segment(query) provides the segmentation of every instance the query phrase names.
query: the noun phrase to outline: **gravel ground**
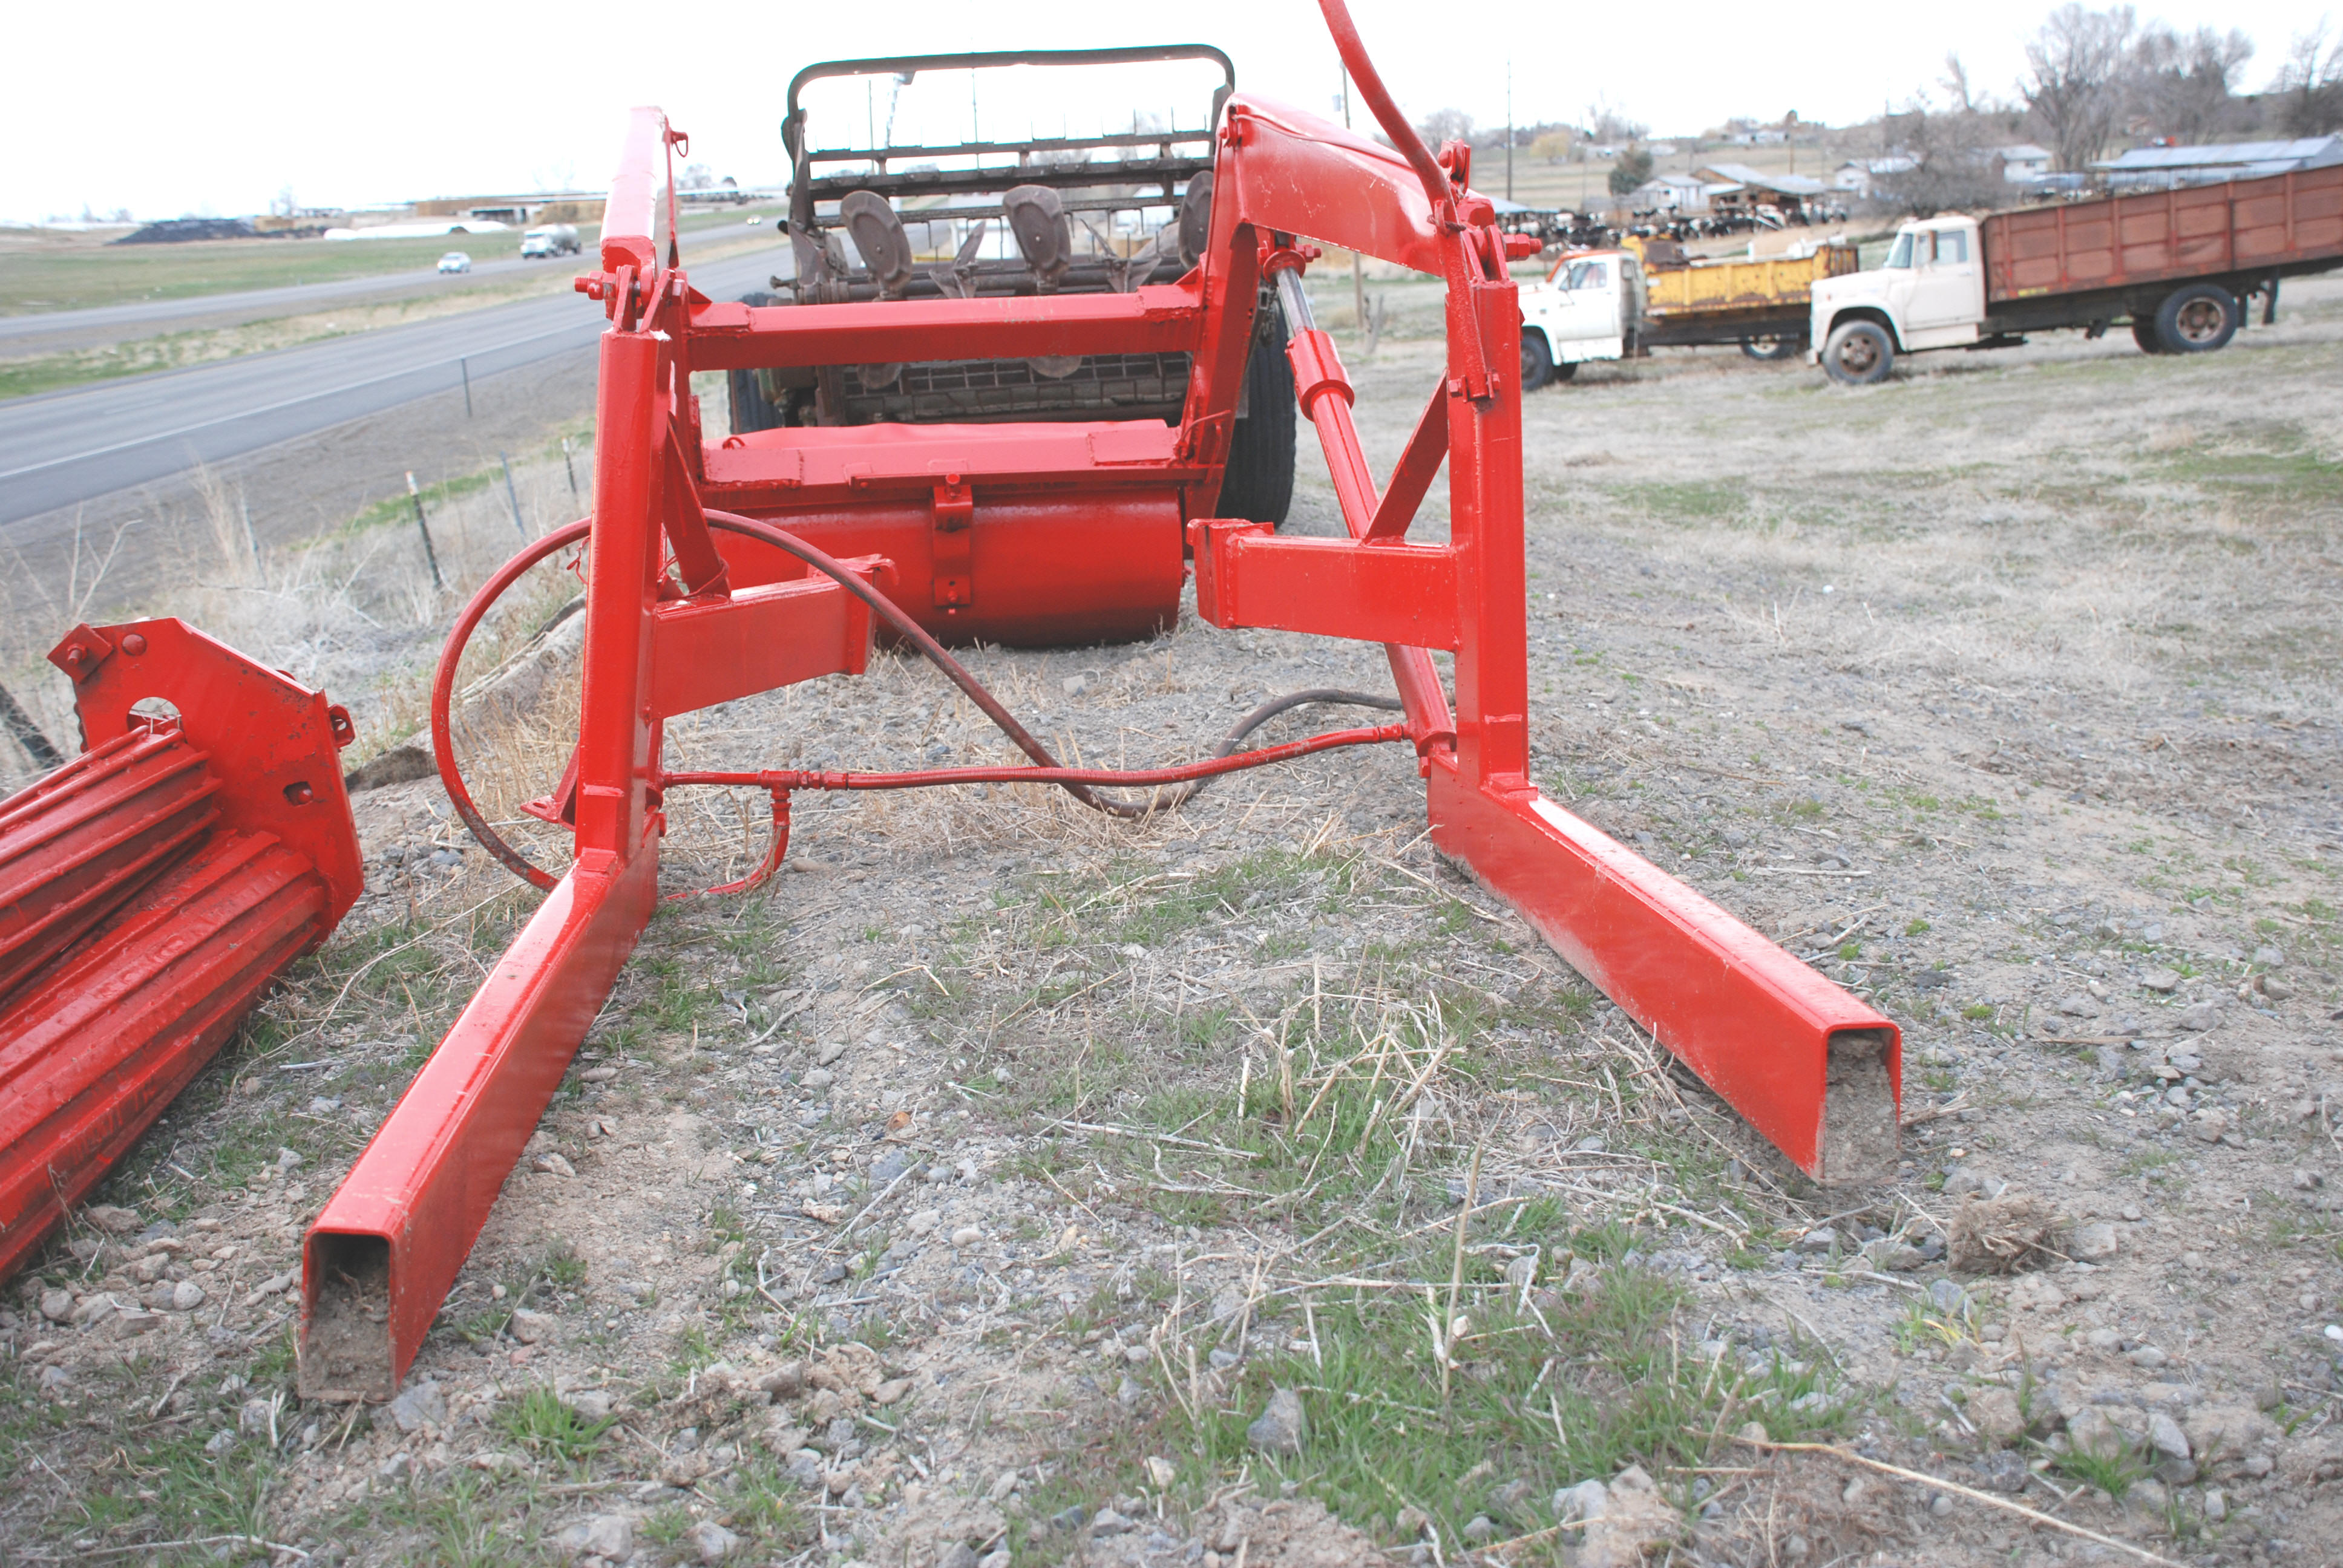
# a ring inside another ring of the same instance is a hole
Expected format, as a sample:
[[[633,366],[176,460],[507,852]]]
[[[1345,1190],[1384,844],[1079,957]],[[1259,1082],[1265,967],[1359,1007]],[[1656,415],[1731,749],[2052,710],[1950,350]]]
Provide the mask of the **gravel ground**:
[[[767,896],[664,908],[512,1179],[399,1402],[376,1412],[304,1407],[289,1394],[286,1292],[301,1231],[530,904],[462,841],[434,784],[361,795],[370,896],[161,1125],[0,1316],[0,1533],[29,1562],[108,1550],[358,1561],[1191,1562],[1694,1562],[2326,1561],[2337,1554],[2338,1241],[2336,698],[2343,286],[2290,285],[2287,320],[2200,361],[2062,338],[2000,356],[1928,356],[1878,389],[1827,389],[1815,371],[1703,351],[1586,371],[1527,410],[1536,772],[1546,791],[1877,1003],[1906,1030],[1905,1167],[1878,1191],[1816,1192],[1424,841],[1422,790],[1404,755],[1352,751],[1222,783],[1169,818],[1117,825],[1031,790],[799,802],[788,869]],[[980,657],[977,671],[1051,742],[1092,759],[1192,756],[1264,693],[1387,681],[1374,649],[1182,624],[1151,645]],[[883,655],[870,671],[729,705],[674,731],[683,764],[906,765],[1001,749],[937,678]],[[1436,367],[1431,291],[1394,285],[1384,343],[1354,363],[1369,448],[1389,462]],[[751,801],[679,805],[666,878],[679,892],[737,873],[758,843]],[[481,760],[506,805],[560,751],[559,684]],[[1332,532],[1331,496],[1306,449],[1296,528]]]

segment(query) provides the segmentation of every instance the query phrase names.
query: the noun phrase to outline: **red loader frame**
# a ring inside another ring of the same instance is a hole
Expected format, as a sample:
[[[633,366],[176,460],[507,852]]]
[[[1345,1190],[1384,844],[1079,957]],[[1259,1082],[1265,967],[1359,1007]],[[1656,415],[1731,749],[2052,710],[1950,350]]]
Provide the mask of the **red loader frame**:
[[[656,162],[682,139],[655,109],[635,111],[602,241],[602,270],[579,285],[604,306],[595,517],[534,546],[474,602],[444,663],[436,729],[451,792],[488,843],[552,892],[479,990],[309,1233],[299,1375],[305,1395],[387,1397],[411,1362],[518,1155],[654,908],[664,789],[693,783],[758,783],[775,791],[778,860],[790,789],[890,787],[1002,779],[1069,784],[1172,781],[1332,745],[1405,738],[1417,749],[1436,846],[1520,910],[1559,951],[1812,1176],[1838,1183],[1893,1171],[1901,1058],[1896,1026],[1711,903],[1542,796],[1529,778],[1518,308],[1492,205],[1469,189],[1466,148],[1424,149],[1383,89],[1340,0],[1321,0],[1344,61],[1399,152],[1306,115],[1240,95],[1228,99],[1215,145],[1210,246],[1180,282],[1110,294],[760,307],[710,302],[691,290],[669,238],[664,261],[652,237]],[[1200,616],[1216,625],[1282,628],[1385,643],[1405,723],[1141,776],[1061,769],[1000,714],[1040,767],[890,775],[667,773],[660,763],[662,719],[791,681],[863,668],[874,613],[953,670],[929,636],[1068,642],[1151,632],[1172,603],[1192,551]],[[575,863],[558,879],[528,867],[471,811],[446,737],[455,647],[519,568],[591,533],[580,737],[568,779],[540,811],[575,826]],[[789,427],[703,442],[688,377],[695,370],[1173,351],[1193,356],[1182,421]],[[1314,253],[1300,235],[1386,258],[1447,281],[1447,362],[1388,485],[1375,484],[1352,422],[1353,393],[1330,337],[1311,326],[1298,276]],[[1277,281],[1301,405],[1319,433],[1351,538],[1298,538],[1212,515],[1263,276]],[[1451,542],[1411,543],[1409,521],[1444,462],[1450,474]],[[1455,654],[1453,707],[1430,658],[1435,648]]]

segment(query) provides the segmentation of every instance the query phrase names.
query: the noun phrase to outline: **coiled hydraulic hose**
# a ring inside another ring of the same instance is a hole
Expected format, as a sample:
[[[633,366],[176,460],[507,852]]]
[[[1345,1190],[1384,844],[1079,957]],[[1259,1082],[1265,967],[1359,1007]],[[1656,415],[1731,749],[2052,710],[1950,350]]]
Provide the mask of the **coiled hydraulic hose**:
[[[752,875],[708,892],[741,891],[760,882],[782,859],[788,839],[788,793],[799,789],[862,790],[995,782],[1055,785],[1093,809],[1125,819],[1141,818],[1185,803],[1219,775],[1345,746],[1406,740],[1407,729],[1400,724],[1336,731],[1240,756],[1237,747],[1262,723],[1298,706],[1322,704],[1401,710],[1399,698],[1331,689],[1312,689],[1272,699],[1244,715],[1207,760],[1159,769],[1065,769],[932,635],[878,588],[822,550],[782,528],[758,519],[711,509],[704,513],[709,526],[759,539],[795,558],[860,599],[933,664],[1032,761],[1032,767],[981,767],[882,772],[768,771],[662,773],[660,786],[700,784],[759,787],[772,792],[775,835],[770,851]],[[457,618],[435,674],[430,713],[435,759],[453,806],[477,840],[509,869],[534,885],[550,890],[558,880],[499,835],[473,801],[454,754],[451,713],[458,665],[472,636],[489,609],[530,568],[591,534],[590,518],[550,532],[516,555],[485,583]],[[1144,804],[1099,795],[1092,785],[1153,788]]]

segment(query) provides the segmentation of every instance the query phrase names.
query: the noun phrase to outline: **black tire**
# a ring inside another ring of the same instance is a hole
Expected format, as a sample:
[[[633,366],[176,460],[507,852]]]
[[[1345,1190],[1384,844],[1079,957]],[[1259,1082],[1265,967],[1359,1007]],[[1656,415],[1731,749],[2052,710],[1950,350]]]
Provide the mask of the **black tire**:
[[[1282,526],[1290,511],[1295,472],[1295,441],[1298,414],[1293,370],[1286,353],[1287,331],[1281,309],[1272,300],[1262,306],[1247,366],[1246,416],[1235,421],[1216,515]]]
[[[1872,385],[1885,379],[1892,368],[1896,354],[1894,341],[1885,328],[1875,321],[1860,319],[1843,324],[1831,332],[1820,358],[1831,379],[1848,386]]]
[[[787,423],[786,414],[766,394],[759,371],[752,369],[732,369],[727,374],[731,434],[739,435],[784,427]],[[739,302],[754,307],[764,307],[779,303],[779,296],[769,291],[755,291],[741,297]]]
[[[1554,378],[1555,366],[1546,339],[1543,332],[1534,329],[1523,329],[1521,337],[1520,364],[1522,390],[1524,394],[1543,388]]]
[[[2178,354],[2210,352],[2227,346],[2241,324],[2242,311],[2238,300],[2226,289],[2212,284],[2197,284],[2182,287],[2166,298],[2156,313],[2156,331],[2167,353]]]
[[[1769,362],[1787,359],[1802,352],[1805,341],[1796,334],[1759,336],[1741,338],[1739,347],[1745,356],[1754,360]]]
[[[1579,362],[1572,361],[1552,366],[1552,380],[1558,382],[1568,382],[1574,378],[1580,367]]]
[[[2130,330],[2136,343],[2142,352],[2151,355],[2161,355],[2167,351],[2159,337],[2156,324],[2152,317],[2135,317],[2130,324]]]

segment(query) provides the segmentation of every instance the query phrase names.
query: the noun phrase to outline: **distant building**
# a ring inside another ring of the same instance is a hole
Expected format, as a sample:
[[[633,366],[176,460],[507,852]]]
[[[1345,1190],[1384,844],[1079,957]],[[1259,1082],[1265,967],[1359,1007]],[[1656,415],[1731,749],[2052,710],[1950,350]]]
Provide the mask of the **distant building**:
[[[1709,210],[1706,183],[1694,176],[1674,175],[1655,176],[1630,192],[1624,202],[1632,212],[1662,212],[1683,216],[1701,214]]]
[[[2343,164],[2343,134],[2302,139],[2184,146],[2150,146],[2132,149],[2115,159],[2092,164],[2112,191],[2167,189],[2218,183]]]
[[[605,198],[596,193],[534,193],[526,195],[458,196],[428,199],[413,203],[412,212],[416,217],[447,217],[496,222],[520,228],[534,222],[593,221],[601,217]]]
[[[1890,155],[1865,160],[1849,160],[1838,166],[1828,177],[1827,184],[1831,190],[1861,197],[1868,197],[1876,192],[1884,179],[1916,167],[1916,160],[1906,155]]]
[[[1804,175],[1767,174],[1739,163],[1717,163],[1702,166],[1694,172],[1706,182],[1705,189],[1711,209],[1722,213],[1742,213],[1762,206],[1772,206],[1786,215],[1801,215],[1809,203],[1826,190],[1823,181]]]
[[[2034,183],[2048,175],[2053,156],[2048,150],[2031,144],[2019,144],[1994,149],[1993,156],[2000,164],[2006,183],[2023,185]]]

